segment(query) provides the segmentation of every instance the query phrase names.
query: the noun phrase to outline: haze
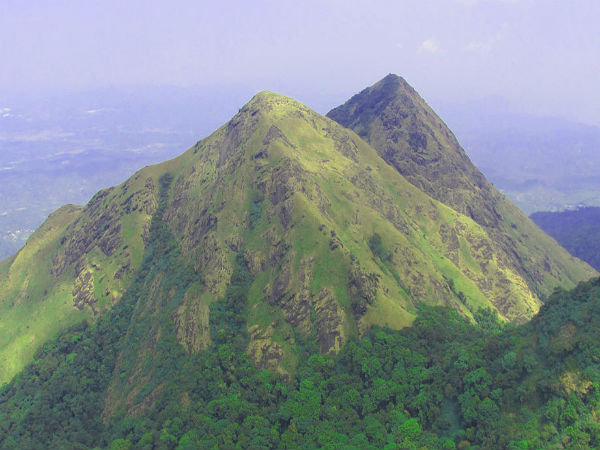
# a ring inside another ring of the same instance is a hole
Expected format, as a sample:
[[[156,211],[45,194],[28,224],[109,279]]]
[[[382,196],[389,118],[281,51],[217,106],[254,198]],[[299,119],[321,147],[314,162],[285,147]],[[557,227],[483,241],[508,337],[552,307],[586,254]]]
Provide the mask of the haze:
[[[560,116],[595,125],[600,124],[600,92],[597,88],[600,69],[600,35],[597,31],[600,3],[595,0],[566,1],[540,0],[467,0],[341,1],[335,0],[220,2],[133,0],[127,1],[3,0],[0,5],[0,53],[2,57],[0,92],[7,99],[33,93],[65,92],[105,87],[166,85],[210,90],[234,85],[247,98],[258,90],[267,89],[294,96],[322,113],[391,71],[405,77],[432,105],[500,96],[520,112]]]

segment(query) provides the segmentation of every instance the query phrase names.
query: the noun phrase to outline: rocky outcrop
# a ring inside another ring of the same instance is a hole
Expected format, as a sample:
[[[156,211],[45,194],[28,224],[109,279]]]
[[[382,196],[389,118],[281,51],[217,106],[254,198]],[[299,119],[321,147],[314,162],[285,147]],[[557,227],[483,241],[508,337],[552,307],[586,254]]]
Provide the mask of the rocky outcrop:
[[[94,289],[94,278],[92,273],[88,268],[86,264],[82,262],[78,267],[78,274],[72,291],[73,299],[73,305],[80,310],[82,310],[87,306],[91,309],[94,315],[96,315],[97,311],[94,305],[98,301]]]
[[[209,305],[200,298],[187,292],[184,297],[183,303],[172,315],[172,319],[175,326],[178,341],[185,347],[188,353],[197,353],[207,348],[211,344],[209,316]]]
[[[284,354],[280,344],[273,340],[274,326],[277,324],[271,324],[265,329],[261,329],[257,324],[248,329],[250,340],[247,351],[248,355],[257,365],[261,369],[267,369],[273,371],[281,371],[280,364]]]

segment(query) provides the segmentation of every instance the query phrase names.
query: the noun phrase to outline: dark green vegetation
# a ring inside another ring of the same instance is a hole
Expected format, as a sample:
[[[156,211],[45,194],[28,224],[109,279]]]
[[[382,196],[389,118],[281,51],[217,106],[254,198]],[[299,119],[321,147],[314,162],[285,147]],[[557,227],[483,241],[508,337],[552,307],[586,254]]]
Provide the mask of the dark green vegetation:
[[[166,330],[157,347],[160,363],[152,384],[139,386],[144,396],[161,386],[150,405],[132,415],[120,410],[110,417],[102,417],[103,399],[112,377],[121,377],[125,368],[117,355],[124,353],[130,315],[144,302],[139,291],[163,265],[167,266],[176,249],[161,244],[151,248],[154,263],[146,257],[140,273],[121,302],[94,326],[84,324],[71,328],[38,352],[36,360],[0,392],[0,448],[153,448],[176,449],[215,448],[342,448],[354,449],[435,448],[597,448],[600,444],[600,425],[595,418],[600,411],[600,340],[600,278],[580,285],[572,291],[557,290],[529,324],[503,327],[491,311],[481,309],[474,324],[446,307],[423,307],[413,326],[399,332],[375,327],[365,338],[349,340],[337,356],[320,354],[314,344],[298,343],[296,350],[301,361],[296,375],[290,378],[255,368],[242,351],[249,337],[244,333],[246,289],[252,278],[240,257],[229,288],[211,324],[214,343],[204,352],[191,356],[176,342],[174,330]],[[164,235],[157,220],[153,231],[157,237]],[[152,323],[144,322],[135,326],[152,327]]]
[[[256,96],[225,125],[174,160],[142,169],[120,186],[98,192],[85,207],[65,206],[49,217],[18,254],[0,264],[0,379],[2,384],[0,434],[6,447],[94,447],[221,448],[415,446],[493,445],[499,447],[519,436],[525,417],[511,389],[527,374],[518,368],[506,386],[496,379],[496,360],[513,350],[515,366],[531,337],[526,327],[501,332],[504,323],[523,323],[534,316],[555,285],[568,289],[598,273],[557,245],[485,183],[414,91],[393,75],[383,80],[382,110],[365,116],[365,124],[385,123],[386,134],[395,126],[392,166],[352,131],[289,98],[264,91]],[[431,153],[433,166],[422,163],[404,169],[396,152],[412,148],[421,155]],[[419,138],[402,135],[412,127],[418,129]],[[546,399],[531,393],[542,404]]]
[[[573,210],[558,212],[538,212],[531,215],[531,219],[542,229],[553,238],[573,255],[588,263],[593,267],[600,271],[600,208],[596,207],[586,207]]]

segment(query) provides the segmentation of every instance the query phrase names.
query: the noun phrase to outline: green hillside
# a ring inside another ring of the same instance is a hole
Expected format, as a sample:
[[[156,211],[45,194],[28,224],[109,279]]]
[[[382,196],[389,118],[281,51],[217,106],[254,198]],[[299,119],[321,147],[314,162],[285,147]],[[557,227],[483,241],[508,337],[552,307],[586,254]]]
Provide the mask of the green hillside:
[[[557,286],[573,286],[574,281],[590,277],[589,269],[574,261],[569,254],[533,224],[531,220],[494,188],[471,162],[452,133],[444,123],[409,84],[400,77],[390,74],[377,83],[351,98],[348,102],[330,111],[327,116],[353,130],[376,149],[380,156],[414,185],[458,212],[471,218],[482,227],[495,244],[498,257],[506,268],[518,273],[526,282],[534,296],[543,300]]]
[[[25,246],[14,256],[0,263],[0,310],[2,314],[0,324],[0,382],[6,382],[27,364],[41,345],[71,325],[85,319],[93,320],[118,302],[140,263],[145,244],[144,240],[152,214],[156,208],[155,184],[152,177],[152,169],[145,169],[117,188],[110,188],[95,195],[86,207],[66,206],[51,215],[47,220],[28,240]]]

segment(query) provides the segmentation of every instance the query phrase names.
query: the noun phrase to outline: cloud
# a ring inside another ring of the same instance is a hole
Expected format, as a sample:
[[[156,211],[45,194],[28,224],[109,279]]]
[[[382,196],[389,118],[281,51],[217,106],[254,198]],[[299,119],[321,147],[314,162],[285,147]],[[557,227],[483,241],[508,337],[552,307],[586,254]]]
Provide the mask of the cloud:
[[[110,112],[115,111],[115,108],[107,108],[101,107],[103,108],[90,109],[85,111],[86,114],[95,114],[105,112]]]
[[[421,51],[423,51],[429,53],[436,53],[439,49],[438,45],[435,39],[431,38],[424,40],[419,49]]]
[[[78,155],[83,153],[86,151],[83,149],[74,149],[76,150],[65,151],[61,151],[50,154],[42,158],[46,160],[62,156],[69,155]]]
[[[496,43],[502,40],[507,34],[509,30],[509,26],[505,23],[502,27],[502,29],[493,35],[486,39],[472,41],[463,48],[467,51],[477,53],[488,53],[492,50]]]

